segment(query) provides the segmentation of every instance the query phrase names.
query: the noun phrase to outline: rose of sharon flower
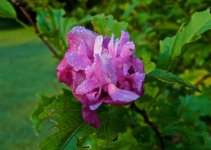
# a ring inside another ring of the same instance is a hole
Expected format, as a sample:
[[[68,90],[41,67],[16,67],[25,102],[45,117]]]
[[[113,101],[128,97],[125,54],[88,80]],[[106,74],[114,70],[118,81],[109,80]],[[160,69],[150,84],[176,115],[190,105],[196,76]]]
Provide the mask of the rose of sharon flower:
[[[76,26],[69,32],[67,38],[68,38],[69,48],[66,53],[64,57],[58,66],[57,70],[57,74],[60,81],[66,83],[72,90],[74,95],[82,104],[82,111],[83,119],[89,124],[96,128],[100,127],[100,121],[97,115],[96,110],[101,104],[124,105],[129,104],[136,100],[143,95],[143,84],[145,76],[143,65],[141,60],[135,57],[134,53],[135,49],[135,46],[133,42],[129,41],[130,36],[128,32],[122,31],[120,39],[115,39],[113,34],[111,38],[100,35],[85,28],[80,26]]]

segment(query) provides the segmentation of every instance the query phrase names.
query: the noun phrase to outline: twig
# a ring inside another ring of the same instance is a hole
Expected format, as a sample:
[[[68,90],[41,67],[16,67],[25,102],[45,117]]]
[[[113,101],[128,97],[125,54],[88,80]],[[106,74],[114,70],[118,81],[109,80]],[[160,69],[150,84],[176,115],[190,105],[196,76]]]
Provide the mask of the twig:
[[[33,20],[32,19],[30,15],[25,9],[26,8],[22,7],[19,1],[20,0],[12,0],[12,1],[20,10],[30,23],[34,28],[35,34],[39,35],[38,36],[45,45],[46,45],[56,58],[60,58],[59,53],[58,55],[55,49],[54,51],[54,49],[45,39],[40,33],[37,26]]]
[[[141,114],[144,119],[144,122],[149,125],[150,128],[152,129],[159,140],[160,144],[160,150],[164,150],[165,148],[164,140],[160,132],[155,124],[149,120],[149,118],[145,110],[143,110],[139,108],[133,103],[132,102],[131,107],[132,109]]]

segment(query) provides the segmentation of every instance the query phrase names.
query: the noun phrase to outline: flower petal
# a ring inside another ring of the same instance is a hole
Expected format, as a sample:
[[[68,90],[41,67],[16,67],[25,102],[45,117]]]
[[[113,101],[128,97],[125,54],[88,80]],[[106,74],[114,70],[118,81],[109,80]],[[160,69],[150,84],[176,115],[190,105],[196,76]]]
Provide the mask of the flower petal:
[[[76,88],[76,94],[84,94],[89,92],[93,90],[99,86],[99,85],[96,79],[88,79],[84,81]]]
[[[102,103],[102,101],[97,101],[96,103],[89,106],[90,110],[96,110]]]
[[[123,49],[126,49],[126,46],[125,45],[130,42],[129,41],[130,36],[128,32],[123,31],[122,30],[120,39],[117,39],[115,45],[116,45],[115,48],[116,53],[116,57],[119,57],[122,52]]]
[[[95,110],[90,110],[89,107],[85,106],[83,106],[82,111],[83,118],[85,121],[86,122],[90,125],[96,128],[98,128],[100,125],[100,121]]]
[[[68,42],[70,46],[68,51],[77,52],[80,54],[84,54],[88,56],[89,58],[93,58],[93,51],[95,40],[95,39],[97,35],[96,33],[89,30],[84,27],[80,26],[76,26],[69,32],[67,38],[68,38]]]
[[[104,98],[103,102],[107,104],[114,104],[112,103],[116,104],[111,98],[107,97],[105,98]]]
[[[117,80],[116,72],[114,66],[112,62],[112,58],[111,56],[107,54],[104,54],[100,56],[98,55],[96,55],[94,62],[92,66],[93,71],[95,75],[95,76],[100,83],[101,85],[105,85],[104,84],[112,82],[115,83]]]
[[[132,61],[132,65],[136,73],[137,72],[144,73],[144,68],[143,64],[141,60],[137,58],[134,57],[136,56],[133,56]]]
[[[112,83],[116,83],[117,82],[117,78],[115,69],[114,64],[112,61],[112,57],[111,56],[107,54],[103,54],[102,56],[101,54],[101,58],[104,70],[105,75],[107,75],[111,81]]]
[[[95,103],[96,103],[96,102],[99,98],[100,95],[102,91],[102,87],[98,87],[100,88],[93,90],[93,91],[86,94],[86,96],[89,102],[89,105],[91,105]]]
[[[78,71],[74,71],[72,72],[73,84],[73,91],[75,91],[79,84],[80,85],[85,79],[86,81],[86,76],[84,72],[85,71],[80,70]]]
[[[122,47],[121,54],[120,52],[120,57],[124,57],[129,56],[133,54],[135,49],[135,46],[133,42],[129,42],[125,43]]]
[[[114,36],[112,33],[112,36],[108,44],[108,52],[114,59],[116,57],[115,46],[114,40]]]
[[[102,46],[104,49],[108,49],[108,43],[110,42],[110,38],[108,37],[103,37],[103,42]]]
[[[92,69],[95,77],[99,82],[100,85],[103,85],[111,81],[109,80],[108,76],[106,76],[103,65],[103,63],[99,55],[97,54],[94,59],[94,63],[92,65]]]
[[[129,74],[127,78],[129,79],[132,84],[131,84],[134,91],[135,91],[141,95],[143,95],[143,85],[145,77],[145,75],[146,74],[137,72],[135,73],[134,73],[130,75]]]
[[[104,36],[97,36],[95,40],[94,49],[94,55],[97,54],[101,55],[102,51],[103,37]]]
[[[87,79],[92,78],[94,73],[92,67],[91,66],[87,66],[85,71],[86,77]]]
[[[120,104],[127,104],[139,98],[140,97],[139,95],[135,93],[130,91],[124,90],[118,88],[113,84],[109,84],[108,87],[108,93],[114,102],[114,103],[122,105]]]
[[[129,70],[131,66],[128,64],[124,64],[123,67],[123,74],[124,76],[128,75],[128,70]]]
[[[74,70],[78,71],[79,70],[85,70],[87,66],[91,65],[91,63],[89,59],[84,55],[79,55],[81,54],[71,52],[67,52],[65,56],[67,60],[68,64],[74,68]]]
[[[120,44],[123,44],[129,41],[130,37],[129,33],[124,31],[122,31],[121,34],[120,40]]]
[[[57,74],[60,81],[65,83],[72,88],[72,94],[83,104],[82,111],[82,115],[84,120],[90,125],[96,128],[100,126],[100,121],[95,110],[103,103],[118,105],[124,105],[129,104],[139,98],[143,93],[143,84],[145,76],[142,61],[135,57],[134,50],[135,52],[135,47],[134,43],[129,41],[130,37],[129,33],[124,31],[121,32],[121,37],[115,39],[113,34],[111,38],[99,35],[85,28],[80,26],[76,26],[67,35],[69,47],[65,56],[59,65],[57,69]]]
[[[57,75],[60,82],[64,82],[65,83],[70,87],[72,87],[72,81],[73,83],[72,78],[72,70],[71,66],[69,66],[67,62],[65,56],[60,63],[57,68]]]

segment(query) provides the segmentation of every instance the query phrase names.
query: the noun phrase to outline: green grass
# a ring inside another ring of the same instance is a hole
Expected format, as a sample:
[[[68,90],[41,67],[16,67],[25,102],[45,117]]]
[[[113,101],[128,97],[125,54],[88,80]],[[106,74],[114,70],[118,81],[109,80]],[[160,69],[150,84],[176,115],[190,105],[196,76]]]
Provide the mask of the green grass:
[[[35,36],[34,32],[32,28],[26,28],[28,29],[22,28],[16,28],[16,29],[0,30],[0,44],[1,48],[3,46],[7,46],[11,45],[12,46],[19,45],[36,40],[36,34]]]
[[[34,134],[31,123],[29,119],[30,114],[32,110],[33,110],[37,103],[36,93],[44,93],[49,95],[60,92],[59,87],[60,84],[57,82],[56,75],[56,61],[52,59],[52,55],[44,45],[37,39],[35,37],[32,32],[24,29],[18,29],[14,30],[0,31],[0,66],[1,70],[0,77],[0,122],[0,149],[9,150],[30,150],[37,149],[37,144],[40,138]]]

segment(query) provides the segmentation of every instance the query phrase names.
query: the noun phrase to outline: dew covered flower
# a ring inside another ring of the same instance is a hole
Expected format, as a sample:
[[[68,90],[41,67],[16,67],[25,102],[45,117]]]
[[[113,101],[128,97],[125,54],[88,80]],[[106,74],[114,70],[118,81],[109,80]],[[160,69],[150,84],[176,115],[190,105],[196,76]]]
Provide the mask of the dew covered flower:
[[[85,28],[80,26],[76,26],[67,35],[69,47],[64,57],[60,63],[57,68],[57,75],[60,81],[66,83],[72,90],[74,95],[82,104],[82,111],[83,119],[89,124],[97,128],[100,126],[100,121],[97,115],[96,110],[101,104],[124,105],[129,104],[137,99],[144,94],[143,85],[145,75],[143,65],[141,60],[135,57],[134,53],[135,51],[135,46],[133,42],[129,41],[130,36],[128,32],[122,31],[120,38],[115,39],[113,34],[111,38],[104,36],[100,35]]]

